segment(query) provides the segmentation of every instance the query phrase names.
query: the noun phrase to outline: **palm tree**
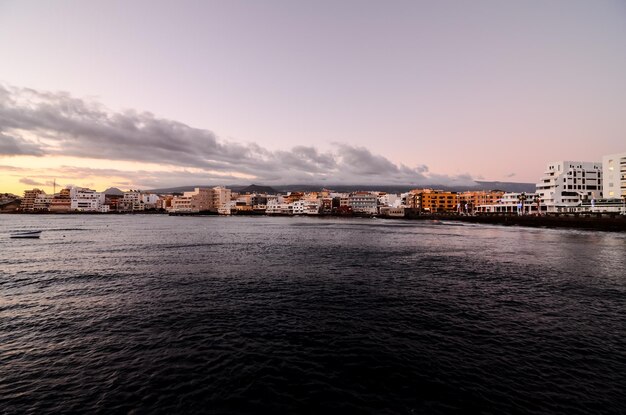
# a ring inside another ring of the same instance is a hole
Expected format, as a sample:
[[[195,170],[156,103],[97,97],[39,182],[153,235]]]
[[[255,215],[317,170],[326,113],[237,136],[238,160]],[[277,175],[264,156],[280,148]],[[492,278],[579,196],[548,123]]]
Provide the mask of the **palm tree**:
[[[523,191],[520,195],[518,195],[518,200],[520,200],[521,204],[521,213],[519,214],[523,215],[524,213],[524,204],[526,199],[527,201],[527,195]]]

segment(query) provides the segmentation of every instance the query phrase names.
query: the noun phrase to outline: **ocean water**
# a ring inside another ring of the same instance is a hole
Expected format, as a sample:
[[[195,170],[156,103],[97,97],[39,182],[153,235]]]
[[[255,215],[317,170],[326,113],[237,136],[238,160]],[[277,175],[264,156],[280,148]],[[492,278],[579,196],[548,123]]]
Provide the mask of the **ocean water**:
[[[442,413],[617,414],[626,412],[626,234],[488,226],[440,222],[367,219],[238,217],[170,217],[162,215],[41,215],[0,215],[0,413],[350,413],[437,414]],[[40,240],[9,240],[8,232],[23,229],[44,229]]]

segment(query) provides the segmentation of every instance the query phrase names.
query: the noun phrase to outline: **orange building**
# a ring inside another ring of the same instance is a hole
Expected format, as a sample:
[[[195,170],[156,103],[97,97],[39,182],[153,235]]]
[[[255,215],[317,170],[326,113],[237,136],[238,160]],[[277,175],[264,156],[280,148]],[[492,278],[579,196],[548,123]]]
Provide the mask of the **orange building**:
[[[499,200],[503,197],[505,191],[495,190],[489,191],[469,191],[463,192],[458,194],[458,201],[463,209],[466,204],[468,205],[468,210],[472,211],[475,207],[483,205],[493,205],[497,204]]]
[[[454,192],[440,190],[426,189],[413,189],[407,198],[407,204],[412,208],[416,208],[427,212],[436,213],[453,212],[457,211],[458,195]]]

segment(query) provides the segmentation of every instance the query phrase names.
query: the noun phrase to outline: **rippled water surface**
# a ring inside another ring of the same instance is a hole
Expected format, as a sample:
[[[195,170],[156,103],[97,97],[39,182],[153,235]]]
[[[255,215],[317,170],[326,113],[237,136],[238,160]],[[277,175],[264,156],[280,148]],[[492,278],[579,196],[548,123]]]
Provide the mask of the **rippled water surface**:
[[[279,218],[131,216],[0,215],[0,412],[184,413],[454,413],[476,411],[487,413],[626,413],[626,234],[368,219]],[[8,239],[9,230],[45,229],[40,240]]]

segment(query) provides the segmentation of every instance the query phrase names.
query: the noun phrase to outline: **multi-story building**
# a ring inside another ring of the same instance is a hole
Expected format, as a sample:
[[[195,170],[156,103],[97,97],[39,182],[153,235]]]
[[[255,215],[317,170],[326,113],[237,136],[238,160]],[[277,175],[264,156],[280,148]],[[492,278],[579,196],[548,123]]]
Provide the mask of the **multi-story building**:
[[[123,212],[129,212],[144,211],[144,205],[142,200],[143,196],[140,190],[130,190],[125,192],[124,193],[122,199],[117,200],[116,207],[118,211]]]
[[[45,212],[49,211],[50,204],[53,199],[53,195],[48,195],[44,193],[39,193],[35,198],[33,205],[33,211],[40,212]]]
[[[565,161],[549,163],[540,182],[536,186],[536,192],[541,199],[542,211],[551,212],[571,212],[576,211],[576,207],[580,206],[583,200],[597,199],[602,197],[602,164],[597,162]]]
[[[150,210],[157,209],[157,207],[159,200],[159,196],[153,193],[142,193],[140,202],[143,206],[143,210]]]
[[[186,192],[181,196],[173,197],[171,201],[171,205],[169,209],[172,212],[209,212],[225,214],[229,214],[231,206],[231,190],[220,186],[212,188],[195,188],[195,190],[190,192]]]
[[[70,212],[71,208],[71,198],[70,194],[71,192],[69,188],[62,189],[58,194],[57,193],[54,197],[50,202],[49,211],[55,213],[65,213]]]
[[[287,203],[292,203],[303,198],[304,196],[304,192],[289,192],[286,197],[287,201]]]
[[[293,204],[286,203],[278,198],[274,199],[275,198],[270,198],[267,203],[265,213],[268,215],[293,215]]]
[[[541,204],[539,196],[537,193],[525,193],[510,192],[506,193],[503,193],[502,197],[494,204],[491,203],[482,205],[475,206],[474,211],[476,213],[487,213],[528,215],[540,212]]]
[[[626,197],[626,152],[622,153],[617,153],[603,156],[602,166],[603,174],[603,197],[609,199],[616,199]]]
[[[85,212],[97,212],[104,213],[108,212],[109,206],[105,204],[105,194],[88,188],[74,187],[70,189],[70,208],[72,211]]]
[[[457,211],[458,208],[457,203],[457,194],[454,192],[440,190],[426,189],[413,189],[406,197],[406,205],[411,208],[432,213],[444,213]]]
[[[184,192],[182,196],[172,198],[170,212],[205,212],[210,210],[213,206],[212,201],[212,194],[211,189],[205,188],[195,188],[195,191]]]
[[[30,212],[34,211],[34,206],[35,200],[39,194],[44,194],[46,193],[42,190],[36,188],[31,190],[24,190],[24,196],[21,202],[20,209],[25,212]]]
[[[221,214],[230,214],[231,190],[222,186],[216,186],[211,189],[212,193],[212,210]]]
[[[378,199],[377,195],[369,192],[356,192],[351,194],[348,198],[348,205],[352,208],[352,212],[355,214],[374,215],[378,213]]]
[[[504,191],[496,190],[491,190],[489,191],[469,191],[458,193],[458,202],[457,206],[460,211],[470,213],[474,212],[474,211],[477,206],[494,205],[498,203],[505,193]]]
[[[329,197],[323,197],[320,202],[320,213],[323,215],[329,215],[332,213],[333,207],[333,199]]]
[[[378,195],[378,202],[379,206],[385,206],[398,207],[401,205],[402,201],[400,196],[396,194],[392,194],[383,192]]]

